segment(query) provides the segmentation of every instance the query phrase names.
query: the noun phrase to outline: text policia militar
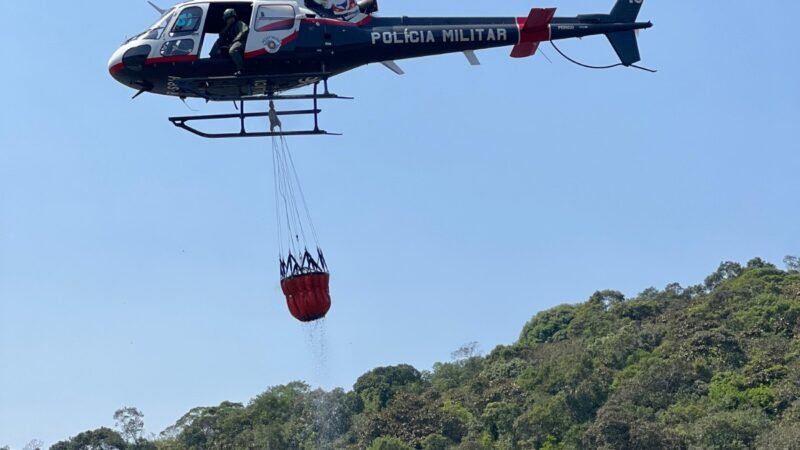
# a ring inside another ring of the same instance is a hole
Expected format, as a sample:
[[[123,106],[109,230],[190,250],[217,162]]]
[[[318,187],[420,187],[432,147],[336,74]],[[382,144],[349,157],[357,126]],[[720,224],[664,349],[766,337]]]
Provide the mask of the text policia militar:
[[[383,32],[375,31],[371,33],[372,44],[407,44],[430,43],[475,42],[508,41],[508,31],[504,28],[481,28],[429,30],[407,29],[400,31],[387,31]]]

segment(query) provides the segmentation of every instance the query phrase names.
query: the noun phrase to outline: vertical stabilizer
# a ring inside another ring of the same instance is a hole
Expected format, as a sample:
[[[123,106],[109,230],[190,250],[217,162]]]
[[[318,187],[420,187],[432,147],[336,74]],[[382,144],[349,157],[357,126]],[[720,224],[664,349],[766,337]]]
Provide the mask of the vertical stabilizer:
[[[618,56],[622,64],[626,66],[630,66],[640,61],[641,59],[636,35],[634,31],[624,31],[605,34]]]
[[[610,14],[614,22],[621,23],[628,23],[635,22],[638,16],[644,1],[645,0],[617,0],[617,1]]]

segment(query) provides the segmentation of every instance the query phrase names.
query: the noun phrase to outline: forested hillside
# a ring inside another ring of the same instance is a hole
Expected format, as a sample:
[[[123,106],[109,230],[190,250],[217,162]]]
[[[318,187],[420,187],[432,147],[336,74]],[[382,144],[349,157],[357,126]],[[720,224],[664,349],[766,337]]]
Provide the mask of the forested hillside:
[[[511,449],[748,449],[800,449],[800,275],[798,258],[787,258],[785,271],[756,258],[745,265],[724,263],[700,285],[684,288],[674,283],[661,290],[651,288],[628,300],[617,291],[599,291],[582,304],[560,306],[536,315],[523,329],[517,342],[496,348],[485,356],[474,355],[473,346],[465,346],[452,362],[436,364],[429,373],[404,365],[374,369],[360,377],[351,390],[316,391],[301,382],[271,388],[246,404],[230,403],[193,409],[155,439],[142,439],[140,413],[131,409],[116,414],[120,432],[104,429],[87,432],[50,447],[54,450],[93,449],[155,449],[166,450],[237,449],[468,450]]]

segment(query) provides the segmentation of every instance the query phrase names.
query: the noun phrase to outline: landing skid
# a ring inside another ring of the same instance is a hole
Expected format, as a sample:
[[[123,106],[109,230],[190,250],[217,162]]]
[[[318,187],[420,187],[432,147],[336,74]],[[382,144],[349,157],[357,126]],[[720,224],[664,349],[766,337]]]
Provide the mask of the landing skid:
[[[318,93],[318,83],[314,84],[314,94],[298,95],[268,95],[257,97],[242,98],[238,100],[238,113],[173,117],[168,118],[175,126],[201,137],[210,139],[272,137],[287,136],[330,135],[338,136],[342,134],[328,132],[319,128],[319,115],[322,111],[318,105],[318,100],[335,99],[352,99],[352,97],[343,97],[328,92],[327,81],[324,82],[325,93]],[[231,119],[239,119],[240,128],[238,132],[218,133],[206,132],[189,125],[190,122],[230,120]],[[292,131],[284,131],[280,123],[279,116],[313,116],[314,124],[313,129]],[[313,109],[304,109],[277,111],[274,107],[274,101],[283,100],[313,100]],[[245,121],[249,118],[268,118],[265,123],[269,125],[269,131],[247,131]],[[269,110],[265,112],[245,112],[245,102],[269,101]]]

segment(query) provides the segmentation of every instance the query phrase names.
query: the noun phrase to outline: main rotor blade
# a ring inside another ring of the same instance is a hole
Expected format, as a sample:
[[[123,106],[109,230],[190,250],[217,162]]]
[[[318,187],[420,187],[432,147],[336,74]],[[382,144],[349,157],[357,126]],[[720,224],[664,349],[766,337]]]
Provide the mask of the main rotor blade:
[[[148,0],[147,3],[152,7],[159,12],[159,14],[163,15],[167,10],[159,7],[150,1]]]

